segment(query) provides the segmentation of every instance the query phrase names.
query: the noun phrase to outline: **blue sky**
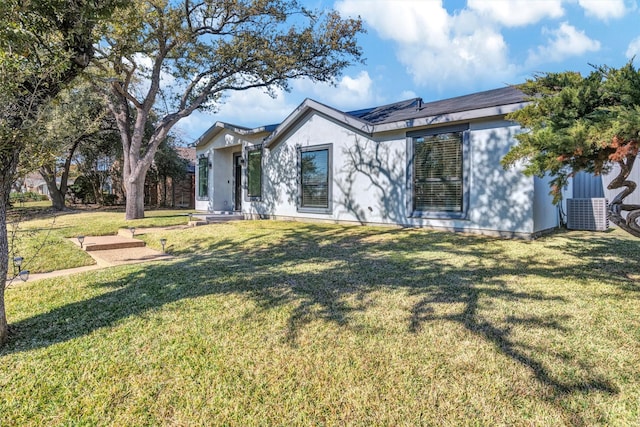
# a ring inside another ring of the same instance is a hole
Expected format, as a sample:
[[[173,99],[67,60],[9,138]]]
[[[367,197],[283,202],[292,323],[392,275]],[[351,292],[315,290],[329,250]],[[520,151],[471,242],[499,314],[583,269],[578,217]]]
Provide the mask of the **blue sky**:
[[[307,97],[345,111],[381,105],[419,96],[427,102],[523,82],[536,73],[572,70],[587,74],[591,69],[590,64],[620,67],[636,55],[640,62],[640,8],[635,0],[459,0],[455,1],[419,0],[303,0],[309,8],[319,9],[334,8],[344,16],[361,16],[368,33],[358,37],[367,63],[350,67],[338,78],[336,87],[311,83],[305,80],[292,82],[292,92],[278,92],[275,100],[257,89],[229,94],[216,114],[196,112],[179,123],[176,130],[188,143],[194,141],[217,120],[251,128],[280,122]]]

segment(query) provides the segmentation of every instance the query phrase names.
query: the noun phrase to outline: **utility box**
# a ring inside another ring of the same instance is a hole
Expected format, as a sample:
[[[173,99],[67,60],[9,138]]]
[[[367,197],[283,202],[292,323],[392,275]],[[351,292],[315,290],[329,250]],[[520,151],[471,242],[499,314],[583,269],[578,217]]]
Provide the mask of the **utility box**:
[[[609,227],[609,222],[607,212],[607,208],[608,202],[606,198],[574,198],[572,199],[567,199],[567,228],[573,230],[606,231]]]

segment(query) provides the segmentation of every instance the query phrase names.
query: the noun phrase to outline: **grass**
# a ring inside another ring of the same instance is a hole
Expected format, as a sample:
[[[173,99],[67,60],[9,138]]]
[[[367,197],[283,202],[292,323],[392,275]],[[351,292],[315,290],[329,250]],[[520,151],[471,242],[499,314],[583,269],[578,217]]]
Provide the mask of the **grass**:
[[[531,242],[494,239],[428,231],[263,221],[245,221],[144,234],[150,245],[165,236],[175,261],[114,268],[16,286],[6,290],[8,314],[14,333],[0,355],[0,407],[2,426],[49,425],[638,425],[640,418],[640,311],[640,242],[617,231],[605,233],[560,233]],[[69,215],[65,230],[81,231],[79,223],[108,228],[105,214]]]

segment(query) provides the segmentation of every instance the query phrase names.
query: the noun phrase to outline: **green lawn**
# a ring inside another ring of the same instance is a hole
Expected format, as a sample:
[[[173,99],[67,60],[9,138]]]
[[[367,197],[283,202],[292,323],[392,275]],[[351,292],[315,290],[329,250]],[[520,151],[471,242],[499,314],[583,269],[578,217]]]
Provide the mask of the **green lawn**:
[[[23,268],[33,273],[39,273],[94,264],[93,259],[83,251],[79,251],[68,239],[83,235],[97,236],[117,234],[119,229],[130,227],[141,229],[145,227],[159,227],[188,224],[188,210],[154,210],[146,212],[146,218],[138,220],[126,221],[122,211],[100,212],[77,211],[51,214],[50,203],[46,206],[39,206],[33,203],[24,208],[17,208],[10,212],[8,223],[8,229],[12,238],[12,252],[9,257],[11,261],[14,256],[21,256],[25,259]],[[34,213],[37,218],[29,220]]]
[[[605,233],[560,233],[530,242],[459,235],[422,230],[343,226],[267,221],[245,221],[145,234],[150,245],[165,236],[175,261],[125,266],[14,286],[6,291],[8,314],[14,332],[10,342],[0,353],[0,413],[2,426],[45,425],[492,425],[638,425],[640,418],[640,242],[618,231]],[[74,236],[87,222],[110,222],[106,213],[66,215],[63,235]]]

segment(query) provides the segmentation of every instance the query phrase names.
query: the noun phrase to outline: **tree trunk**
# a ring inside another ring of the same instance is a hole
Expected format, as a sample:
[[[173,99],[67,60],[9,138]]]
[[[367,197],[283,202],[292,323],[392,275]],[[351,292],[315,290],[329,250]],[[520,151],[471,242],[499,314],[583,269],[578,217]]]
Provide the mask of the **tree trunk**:
[[[1,281],[0,288],[0,347],[5,342],[8,336],[8,324],[6,316],[4,295],[8,270],[9,246],[9,238],[6,225],[7,215],[7,209],[9,205],[9,195],[15,173],[20,147],[16,147],[10,152],[0,156],[0,163],[2,166],[0,169],[0,277]]]
[[[162,193],[162,205],[163,207],[167,207],[167,178],[165,175],[162,180],[162,184],[163,188]]]
[[[131,177],[125,180],[126,202],[125,219],[128,220],[144,218],[144,179],[131,179]],[[145,177],[143,173],[141,177]]]
[[[5,287],[8,270],[8,235],[6,225],[6,214],[8,205],[5,197],[2,197],[2,201],[0,201],[0,224],[4,225],[0,229],[0,277],[3,281],[0,285],[0,348],[6,340],[8,335],[8,326],[5,309],[5,303],[4,299]],[[6,181],[6,177],[1,177],[3,190],[7,189]],[[8,192],[3,192],[3,194],[8,194]]]
[[[50,195],[53,208],[58,211],[61,211],[65,209],[65,195],[59,191],[50,192]]]
[[[60,211],[65,208],[65,196],[57,186],[55,169],[51,168],[49,165],[45,165],[40,168],[39,172],[46,184],[49,192],[49,196],[51,197],[52,205],[54,209]]]
[[[640,205],[625,204],[624,199],[635,191],[637,184],[633,181],[627,179],[632,171],[634,163],[636,159],[636,154],[630,154],[624,159],[618,161],[620,168],[619,174],[612,180],[608,186],[609,191],[610,190],[626,187],[626,189],[620,192],[608,205],[608,215],[610,220],[615,224],[627,232],[637,237],[640,237]],[[621,212],[627,212],[626,220]]]

